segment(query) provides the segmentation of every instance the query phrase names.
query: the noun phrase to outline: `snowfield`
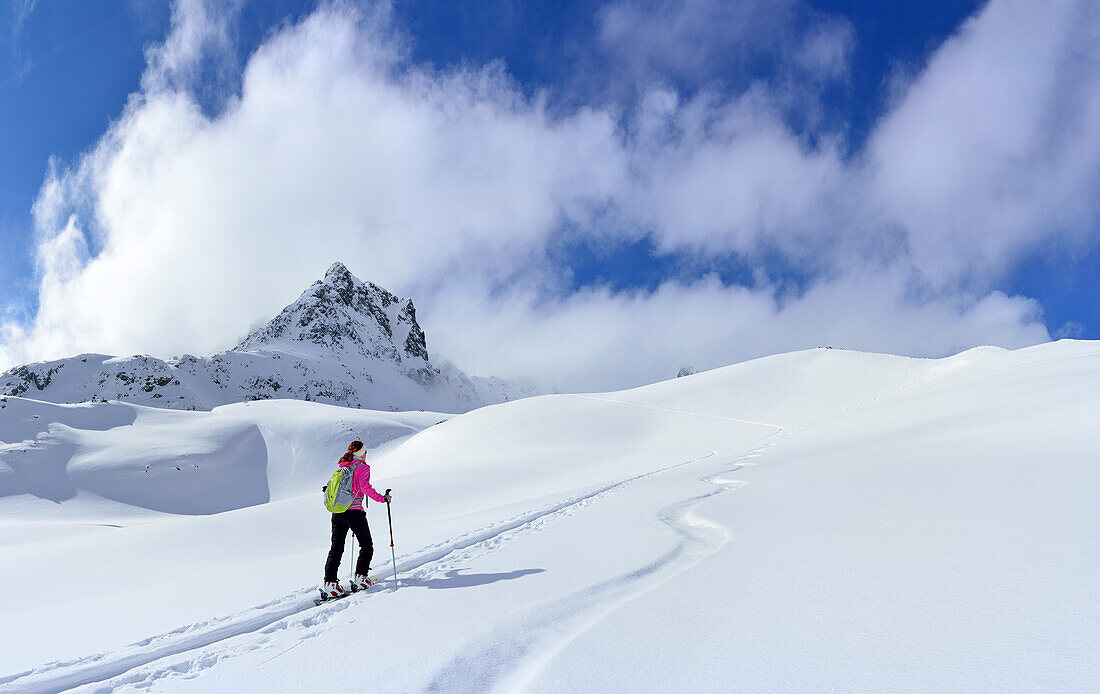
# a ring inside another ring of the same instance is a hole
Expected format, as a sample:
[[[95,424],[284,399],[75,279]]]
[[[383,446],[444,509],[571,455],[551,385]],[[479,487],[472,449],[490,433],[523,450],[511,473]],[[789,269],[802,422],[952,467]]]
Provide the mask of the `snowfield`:
[[[823,349],[779,355],[618,393],[540,396],[459,414],[373,412],[298,401],[258,401],[187,413],[120,403],[57,405],[9,396],[0,408],[0,691],[378,691],[384,692],[773,691],[1096,691],[1100,678],[1100,342],[1064,341],[1013,351],[982,347],[941,361]],[[373,503],[367,508],[376,548],[372,574],[382,581],[365,594],[313,607],[329,536],[320,490],[349,439],[366,440],[376,488],[392,487],[398,582],[393,581],[385,508]]]

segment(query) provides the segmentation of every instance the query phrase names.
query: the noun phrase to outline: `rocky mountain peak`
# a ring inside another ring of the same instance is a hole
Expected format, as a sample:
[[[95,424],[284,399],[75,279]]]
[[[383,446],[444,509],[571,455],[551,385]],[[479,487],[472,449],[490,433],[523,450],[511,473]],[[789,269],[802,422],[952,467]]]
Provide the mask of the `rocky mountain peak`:
[[[337,353],[358,355],[373,359],[382,359],[396,363],[405,371],[425,375],[431,372],[424,333],[416,320],[415,308],[411,300],[402,299],[387,290],[372,283],[364,283],[349,271],[343,263],[335,262],[326,272],[323,279],[314,283],[293,303],[284,308],[276,317],[250,335],[237,346],[236,350],[291,349],[314,346]]]
[[[342,262],[335,261],[328,269],[325,273],[323,282],[332,283],[342,280],[352,280],[356,279]]]

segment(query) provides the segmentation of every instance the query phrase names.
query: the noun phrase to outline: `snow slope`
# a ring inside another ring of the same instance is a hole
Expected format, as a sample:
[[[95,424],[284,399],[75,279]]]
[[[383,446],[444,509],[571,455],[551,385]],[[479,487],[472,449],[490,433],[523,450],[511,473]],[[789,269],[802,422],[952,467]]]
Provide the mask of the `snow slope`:
[[[0,459],[10,466],[17,447],[55,450],[51,483],[28,489],[26,467],[0,473],[0,573],[5,595],[0,691],[315,691],[342,688],[396,691],[1093,691],[1100,678],[1100,564],[1096,417],[1100,409],[1100,343],[1065,341],[1014,351],[983,348],[939,361],[829,350],[784,354],[620,393],[546,396],[486,407],[436,424],[433,415],[361,412],[306,403],[260,402],[197,413],[166,412],[115,404],[67,408],[9,398],[0,414],[0,439],[30,438],[36,445],[10,443]],[[377,549],[373,573],[384,581],[369,593],[315,609],[310,601],[327,545],[327,520],[316,489],[332,464],[318,450],[339,452],[351,432],[378,432],[371,458],[377,487],[393,487],[398,585],[390,577],[385,513],[368,506]],[[210,515],[189,515],[236,504],[210,488],[139,504],[153,483],[135,463],[151,450],[160,474],[183,480],[172,455],[203,456],[195,475],[219,464],[248,472],[261,445],[268,450],[265,476],[270,501]],[[76,575],[81,588],[44,603],[13,599],[45,574],[59,583]],[[362,653],[351,676],[332,665],[333,650]]]

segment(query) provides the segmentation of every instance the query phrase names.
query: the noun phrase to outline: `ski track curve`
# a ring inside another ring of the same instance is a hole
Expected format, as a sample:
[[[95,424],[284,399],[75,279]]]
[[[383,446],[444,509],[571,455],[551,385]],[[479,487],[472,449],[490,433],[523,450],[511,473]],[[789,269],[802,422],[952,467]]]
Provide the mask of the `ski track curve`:
[[[657,517],[681,536],[673,549],[642,567],[575,592],[547,606],[543,606],[475,641],[436,674],[426,688],[426,692],[477,691],[511,692],[524,690],[531,685],[560,652],[611,613],[688,569],[732,540],[734,535],[728,528],[694,513],[698,505],[714,496],[743,487],[747,482],[727,476],[756,463],[750,462],[776,443],[768,443],[740,457],[714,474],[698,478],[717,488],[661,508]],[[700,463],[711,455],[689,462]]]
[[[59,692],[81,687],[106,693],[127,685],[146,688],[167,676],[194,677],[233,653],[201,652],[210,646],[257,634],[266,643],[269,634],[291,628],[316,629],[356,601],[372,598],[371,594],[317,606],[313,603],[314,589],[303,589],[233,615],[209,619],[153,636],[119,649],[62,662],[50,662],[19,673],[0,676],[0,691],[28,694]],[[401,557],[396,570],[422,579],[450,567],[444,560],[463,561],[494,550],[511,537],[540,527],[557,516],[566,516],[627,485],[708,459],[724,451],[714,452],[610,483],[560,502],[505,520]],[[551,618],[531,619],[548,627],[568,617],[599,612],[598,616],[556,646],[540,661],[549,659],[604,615],[648,589],[625,590],[699,547],[692,541],[707,541],[693,535],[692,527],[705,528],[704,534],[718,531],[710,521],[691,517],[690,511],[700,502],[732,487],[716,477],[703,477],[721,488],[662,509],[659,517],[686,538],[669,554],[624,576],[588,588],[562,602],[558,608],[548,608]],[[757,440],[767,439],[785,430],[779,425],[708,414],[678,410],[585,395],[574,397],[685,415],[717,419],[777,429]],[[534,644],[545,641],[537,636],[549,632],[535,624],[530,627],[533,638],[515,642],[506,657],[482,662],[523,663]],[[727,538],[663,580],[669,578],[725,544],[731,536]],[[439,691],[434,682],[449,680],[450,665],[439,673],[428,691]],[[177,656],[185,657],[148,672],[144,667]],[[768,443],[737,460],[755,457],[775,443]],[[521,672],[536,675],[542,668],[529,662]],[[500,679],[499,667],[480,674],[495,681]],[[722,471],[725,475],[750,463],[744,463]],[[390,583],[379,569],[382,589]],[[310,638],[317,635],[316,630],[301,637]],[[463,662],[461,655],[451,665]]]

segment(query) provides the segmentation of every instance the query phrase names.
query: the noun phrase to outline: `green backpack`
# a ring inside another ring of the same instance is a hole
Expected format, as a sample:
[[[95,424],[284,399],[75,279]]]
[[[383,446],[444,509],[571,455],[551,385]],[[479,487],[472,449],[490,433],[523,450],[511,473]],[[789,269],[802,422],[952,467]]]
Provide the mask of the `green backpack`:
[[[322,488],[325,493],[325,508],[332,513],[341,513],[347,511],[355,499],[353,492],[353,482],[354,470],[363,462],[356,462],[349,466],[338,468],[332,476],[329,483]]]

